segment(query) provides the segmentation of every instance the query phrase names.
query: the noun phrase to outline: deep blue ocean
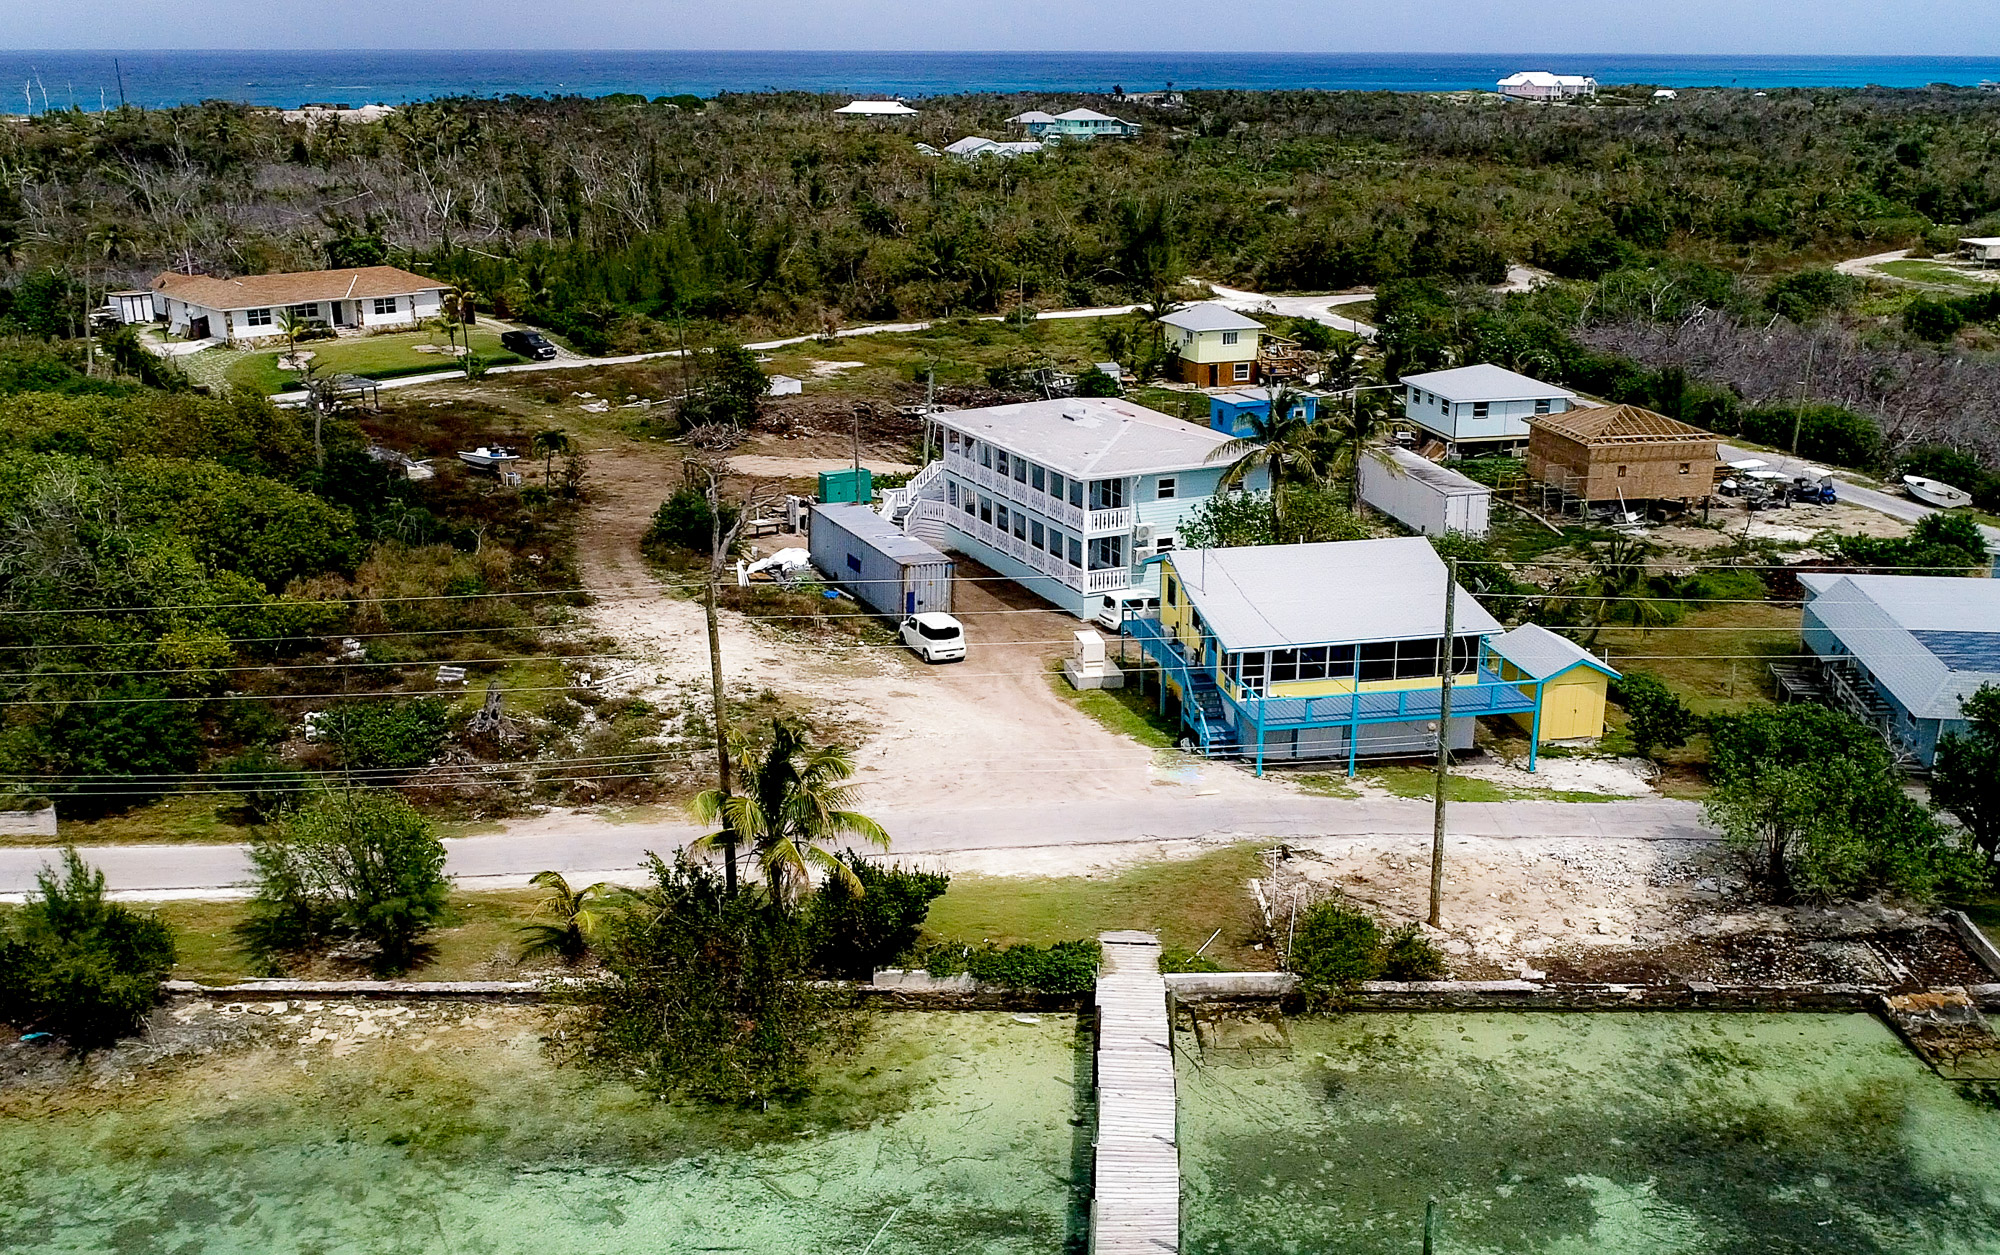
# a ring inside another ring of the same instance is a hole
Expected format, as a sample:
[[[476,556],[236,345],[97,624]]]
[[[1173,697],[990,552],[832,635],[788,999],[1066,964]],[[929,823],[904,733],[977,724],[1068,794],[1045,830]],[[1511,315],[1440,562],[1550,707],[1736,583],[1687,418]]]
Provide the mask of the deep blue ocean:
[[[0,51],[0,113],[47,107],[94,109],[119,102],[121,68],[125,99],[147,108],[210,99],[288,107],[308,102],[395,103],[446,96],[665,94],[782,89],[839,94],[898,94],[911,97],[966,92],[1153,90],[1162,87],[1427,91],[1492,88],[1499,78],[1523,68],[1589,74],[1606,83],[1646,83],[1666,86],[1813,87],[1967,85],[2000,78],[2000,57],[1886,57],[1510,54],[1505,55],[1224,53],[700,52],[565,51],[381,52]]]

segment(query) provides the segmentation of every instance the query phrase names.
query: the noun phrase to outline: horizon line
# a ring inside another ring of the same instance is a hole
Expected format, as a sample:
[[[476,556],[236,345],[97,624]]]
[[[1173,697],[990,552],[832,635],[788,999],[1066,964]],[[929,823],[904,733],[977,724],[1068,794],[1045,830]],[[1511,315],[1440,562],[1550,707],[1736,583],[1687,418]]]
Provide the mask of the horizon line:
[[[409,45],[326,48],[280,47],[208,47],[156,45],[144,48],[82,47],[0,47],[0,55],[77,54],[153,56],[165,53],[274,54],[312,56],[369,53],[477,56],[495,54],[555,55],[574,54],[820,55],[835,54],[902,56],[1154,56],[1195,60],[1250,56],[1293,57],[1585,57],[1671,59],[1681,57],[1799,60],[1834,59],[1861,61],[1975,61],[2000,59],[2000,50],[1987,53],[1770,52],[1766,51],[1708,52],[1688,49],[1646,52],[1525,50],[1469,51],[1422,49],[1308,50],[1284,49],[1213,50],[1066,48],[851,48],[835,47],[759,48],[684,47],[432,47]]]

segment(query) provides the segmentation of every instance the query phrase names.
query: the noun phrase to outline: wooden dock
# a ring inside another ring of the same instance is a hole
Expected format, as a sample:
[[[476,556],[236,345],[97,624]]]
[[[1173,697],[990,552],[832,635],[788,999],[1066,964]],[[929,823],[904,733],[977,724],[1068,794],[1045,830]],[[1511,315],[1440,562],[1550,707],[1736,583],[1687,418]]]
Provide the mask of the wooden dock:
[[[1158,969],[1160,947],[1154,935],[1138,932],[1102,933],[1103,961],[1096,986],[1097,1032],[1096,1068],[1097,1108],[1090,1249],[1093,1255],[1153,1255],[1178,1251],[1180,1186],[1173,1049],[1165,983]]]

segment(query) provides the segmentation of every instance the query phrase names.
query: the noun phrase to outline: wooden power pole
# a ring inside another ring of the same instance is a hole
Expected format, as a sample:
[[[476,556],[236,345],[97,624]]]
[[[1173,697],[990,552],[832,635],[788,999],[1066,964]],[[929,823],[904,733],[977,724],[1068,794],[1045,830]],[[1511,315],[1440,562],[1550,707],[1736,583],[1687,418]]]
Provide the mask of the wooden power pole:
[[[1450,748],[1450,726],[1455,665],[1455,614],[1456,558],[1447,558],[1445,563],[1447,575],[1444,604],[1444,626],[1435,790],[1434,833],[1432,856],[1428,923],[1433,928],[1441,928],[1441,911]]]

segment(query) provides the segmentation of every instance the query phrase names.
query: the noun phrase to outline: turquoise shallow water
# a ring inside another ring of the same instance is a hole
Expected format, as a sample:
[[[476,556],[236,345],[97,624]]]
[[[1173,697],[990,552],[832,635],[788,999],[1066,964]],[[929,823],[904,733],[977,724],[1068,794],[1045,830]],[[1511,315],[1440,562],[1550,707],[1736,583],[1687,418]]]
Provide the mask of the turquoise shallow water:
[[[1024,1025],[1005,1015],[881,1016],[875,1038],[818,1103],[786,1115],[665,1109],[621,1088],[548,1066],[532,1024],[503,1025],[500,1034],[440,1029],[336,1057],[310,1051],[256,1051],[210,1062],[117,1094],[11,1095],[0,1106],[0,1252],[400,1254],[845,1251],[889,1255],[958,1251],[999,1255],[1060,1253],[1078,1230],[1074,1191],[1078,1130],[1072,1123],[1076,1076],[1089,1074],[1070,1017]]]
[[[1874,1018],[1859,1015],[1439,1014],[1338,1016],[1290,1022],[1290,1057],[1184,1054],[1180,1076],[1185,1246],[1190,1255],[1340,1255],[1417,1250],[1428,1194],[1441,1204],[1439,1255],[1709,1255],[1720,1252],[1888,1252],[1931,1255],[2000,1251],[2000,1111],[1929,1072]]]

